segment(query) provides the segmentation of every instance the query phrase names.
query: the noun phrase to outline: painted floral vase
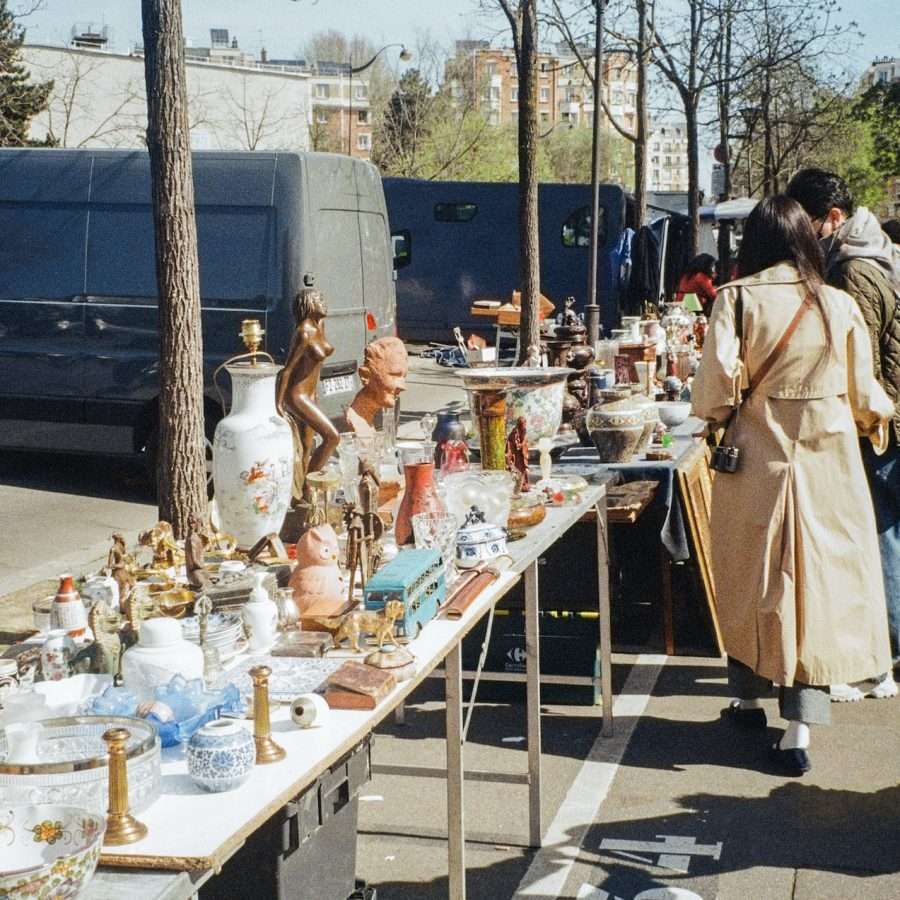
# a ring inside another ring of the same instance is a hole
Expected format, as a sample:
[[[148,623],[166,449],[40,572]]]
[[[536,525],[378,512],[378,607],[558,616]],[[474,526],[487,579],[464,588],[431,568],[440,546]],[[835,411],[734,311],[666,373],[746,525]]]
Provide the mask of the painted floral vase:
[[[42,677],[46,681],[60,681],[68,677],[71,673],[71,663],[76,653],[76,647],[73,640],[64,629],[55,629],[50,631],[40,650],[41,670]]]
[[[252,734],[238,722],[230,719],[216,719],[196,731],[189,740],[186,753],[189,776],[199,787],[211,792],[220,792],[235,789],[247,780],[256,762],[255,742]]]
[[[278,414],[275,403],[276,378],[281,366],[261,363],[256,365],[236,364],[225,367],[231,376],[233,404],[230,413],[217,424],[213,444],[213,477],[221,530],[235,537],[240,547],[249,548],[267,534],[280,531],[291,500],[294,454],[292,433],[288,422]]]
[[[402,499],[396,516],[394,528],[395,539],[398,546],[414,542],[414,535],[412,525],[412,516],[421,513],[445,513],[446,509],[437,491],[434,479],[434,464],[430,462],[419,462],[404,465],[405,487]]]

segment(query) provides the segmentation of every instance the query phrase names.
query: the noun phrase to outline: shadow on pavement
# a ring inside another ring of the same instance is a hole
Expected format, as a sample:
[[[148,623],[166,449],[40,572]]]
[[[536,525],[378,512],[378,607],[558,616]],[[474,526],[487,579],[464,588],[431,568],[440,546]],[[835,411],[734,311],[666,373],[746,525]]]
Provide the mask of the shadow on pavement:
[[[139,461],[117,456],[88,455],[32,450],[4,450],[0,451],[0,484],[35,490],[144,503],[153,502],[153,492],[144,469]]]

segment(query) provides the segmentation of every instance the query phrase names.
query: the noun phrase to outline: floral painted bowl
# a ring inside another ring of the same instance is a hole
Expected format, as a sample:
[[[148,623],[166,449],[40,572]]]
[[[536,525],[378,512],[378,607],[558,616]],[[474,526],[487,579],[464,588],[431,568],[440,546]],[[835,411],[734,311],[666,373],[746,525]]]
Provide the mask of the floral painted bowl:
[[[94,874],[100,855],[105,827],[105,818],[80,807],[49,805],[0,806],[0,896],[7,900],[32,900],[36,897],[51,897],[55,900],[71,900],[79,895]]]

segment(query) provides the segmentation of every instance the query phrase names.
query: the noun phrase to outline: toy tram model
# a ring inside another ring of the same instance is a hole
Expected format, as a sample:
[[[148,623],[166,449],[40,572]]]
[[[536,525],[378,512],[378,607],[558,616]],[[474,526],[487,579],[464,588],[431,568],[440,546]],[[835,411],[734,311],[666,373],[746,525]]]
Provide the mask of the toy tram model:
[[[437,615],[438,610],[445,598],[446,590],[443,559],[439,548],[429,549],[410,549],[400,551],[397,556],[369,579],[363,591],[365,609],[381,609],[389,600],[400,600],[404,606],[404,615],[397,621],[396,634],[409,639],[415,638],[424,625]]]

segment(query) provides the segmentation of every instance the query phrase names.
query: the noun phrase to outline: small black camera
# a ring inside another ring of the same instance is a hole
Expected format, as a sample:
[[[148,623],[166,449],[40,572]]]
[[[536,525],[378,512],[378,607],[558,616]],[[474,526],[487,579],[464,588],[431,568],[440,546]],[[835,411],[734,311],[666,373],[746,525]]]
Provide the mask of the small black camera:
[[[710,468],[718,472],[729,473],[734,473],[739,469],[740,451],[738,447],[726,445],[720,445],[712,449],[710,464]]]

